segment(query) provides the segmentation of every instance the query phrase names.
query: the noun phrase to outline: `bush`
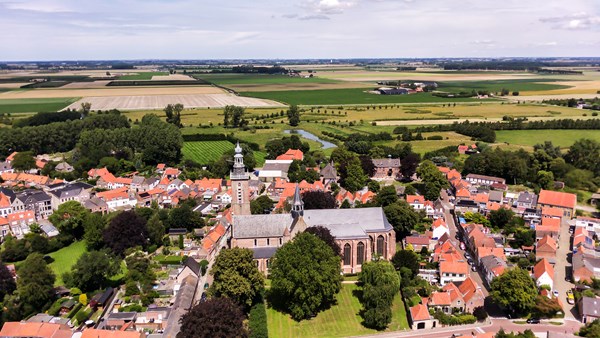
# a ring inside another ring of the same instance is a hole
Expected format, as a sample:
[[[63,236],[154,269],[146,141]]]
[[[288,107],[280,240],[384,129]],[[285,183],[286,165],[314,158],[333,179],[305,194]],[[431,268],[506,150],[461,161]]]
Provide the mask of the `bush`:
[[[477,319],[480,322],[485,320],[486,318],[487,320],[488,315],[484,307],[482,306],[481,306],[474,308],[473,313],[473,314]]]
[[[69,318],[69,319],[76,315],[83,306],[81,303],[77,303],[72,310],[68,313],[67,318]]]
[[[91,315],[92,313],[92,309],[88,309],[86,310],[82,310],[78,312],[75,316],[75,320],[76,319],[78,323],[82,323],[86,321]]]
[[[249,315],[249,320],[248,325],[250,332],[249,338],[268,338],[268,332],[266,311],[264,303],[256,303],[251,309]]]
[[[62,303],[66,301],[69,298],[61,298],[59,299],[53,303],[47,311],[48,314],[53,316],[57,316],[59,314],[61,307]]]
[[[452,326],[459,325],[471,324],[476,323],[477,319],[473,314],[468,314],[448,315],[438,310],[434,315],[435,318],[438,319],[441,324],[446,325]]]
[[[209,263],[207,260],[203,260],[199,263],[201,270],[201,275],[204,276],[207,271],[207,270]]]
[[[432,135],[434,136],[430,136],[425,139],[429,140],[443,140],[443,136],[439,135]]]

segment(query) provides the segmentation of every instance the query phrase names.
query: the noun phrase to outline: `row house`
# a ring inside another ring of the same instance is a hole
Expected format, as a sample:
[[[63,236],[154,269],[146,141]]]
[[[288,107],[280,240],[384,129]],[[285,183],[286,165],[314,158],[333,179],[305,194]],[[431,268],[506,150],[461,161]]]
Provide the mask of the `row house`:
[[[440,310],[447,314],[451,314],[454,309],[464,312],[472,313],[475,308],[484,305],[485,297],[479,285],[470,277],[459,283],[450,282],[444,285],[441,291],[432,293],[432,294],[428,300],[428,307],[436,310]]]
[[[13,211],[10,197],[1,192],[0,193],[0,217],[5,217]]]
[[[78,202],[82,204],[90,198],[91,190],[94,187],[86,183],[80,182],[68,184],[61,184],[56,187],[50,189],[48,192],[51,198],[51,206],[53,210],[57,209],[59,205],[69,201],[74,201]]]
[[[15,212],[6,217],[7,219],[11,234],[18,239],[22,239],[26,234],[30,232],[30,225],[36,222],[36,220],[34,212],[30,210],[23,211]]]
[[[450,231],[448,226],[445,221],[444,218],[440,217],[436,219],[435,219],[433,223],[431,228],[432,230],[432,238],[436,240],[440,239],[445,235],[450,235]]]
[[[542,285],[546,285],[550,287],[550,290],[553,290],[554,283],[553,278],[554,280],[554,270],[552,265],[547,259],[543,258],[537,262],[533,268],[533,277],[538,287],[541,287]]]
[[[600,233],[600,219],[598,218],[586,217],[580,216],[576,218],[575,225],[576,229],[579,228],[584,228],[589,232],[596,234]],[[0,210],[0,216],[1,214],[1,209]],[[0,207],[1,208],[1,204]]]
[[[536,259],[545,259],[554,265],[556,261],[556,254],[558,246],[557,242],[552,236],[546,235],[540,239],[536,244]]]
[[[82,203],[83,206],[91,212],[94,213],[98,213],[105,214],[109,212],[108,204],[103,200],[99,198],[94,196],[87,200]]]
[[[126,187],[97,193],[96,196],[101,199],[107,204],[109,211],[123,210],[127,210],[135,207],[137,203],[137,199],[131,198]]]
[[[415,252],[420,252],[425,247],[428,251],[432,251],[435,247],[436,241],[431,238],[430,236],[417,234],[413,234],[413,235],[405,237],[403,241],[404,241],[404,248],[412,247]]]
[[[480,271],[483,273],[485,281],[489,287],[491,284],[492,280],[500,275],[506,271],[507,265],[505,261],[498,257],[492,255],[488,256],[482,258],[480,264]]]
[[[376,194],[370,191],[363,192],[359,191],[354,194],[348,191],[342,189],[336,196],[336,201],[339,207],[344,201],[348,201],[351,206],[355,206],[360,203],[360,204],[364,204],[370,201],[375,198]]]
[[[545,190],[541,190],[538,197],[538,208],[549,207],[560,208],[563,212],[561,216],[571,218],[575,216],[575,210],[577,203],[577,196],[574,194],[555,191]]]
[[[16,212],[28,210],[33,211],[34,215],[36,219],[46,219],[53,213],[51,197],[43,191],[35,190],[27,190],[19,194],[18,194],[12,204],[13,212]]]
[[[595,249],[595,242],[593,238],[594,233],[590,232],[585,228],[581,227],[576,227],[573,234],[572,249],[575,250],[579,247],[582,246],[589,249]]]
[[[526,191],[521,193],[520,193],[514,205],[517,210],[517,213],[521,214],[527,209],[532,209],[536,208],[538,196],[535,194],[531,192]]]
[[[591,283],[592,278],[600,278],[600,253],[592,249],[590,249],[580,245],[580,246],[574,249],[572,257],[573,277],[574,282],[582,282],[586,281]]]
[[[26,173],[15,173],[3,172],[0,176],[5,183],[22,184],[27,187],[36,187],[41,188],[48,185],[53,183],[56,180],[52,180],[49,176],[38,175]]]
[[[552,239],[558,240],[560,231],[561,220],[557,218],[542,218],[541,223],[535,226],[536,236],[536,241],[538,241],[544,237],[544,236],[548,236],[554,238]]]
[[[483,175],[473,174],[468,174],[465,178],[465,180],[474,185],[490,186],[494,184],[498,184],[505,185],[506,183],[505,179],[503,178],[496,177]]]

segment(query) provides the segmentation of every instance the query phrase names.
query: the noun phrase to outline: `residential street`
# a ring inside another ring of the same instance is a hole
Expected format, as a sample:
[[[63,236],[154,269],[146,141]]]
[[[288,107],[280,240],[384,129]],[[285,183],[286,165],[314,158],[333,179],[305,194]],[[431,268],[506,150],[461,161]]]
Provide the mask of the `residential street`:
[[[567,303],[566,292],[575,285],[565,280],[568,271],[572,271],[572,266],[569,262],[571,258],[571,252],[570,248],[571,236],[569,232],[569,224],[567,219],[563,219],[560,230],[560,237],[558,243],[558,248],[556,254],[556,263],[554,267],[554,289],[559,292],[559,298],[565,311],[565,319],[576,319],[576,310],[574,310],[574,306]]]

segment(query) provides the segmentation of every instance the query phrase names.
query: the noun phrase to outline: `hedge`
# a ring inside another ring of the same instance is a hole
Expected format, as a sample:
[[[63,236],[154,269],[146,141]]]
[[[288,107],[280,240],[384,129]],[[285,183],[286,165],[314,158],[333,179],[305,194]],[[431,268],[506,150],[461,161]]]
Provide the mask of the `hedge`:
[[[267,318],[266,311],[264,303],[256,303],[251,309],[249,315],[249,327],[250,333],[249,338],[267,338],[268,336]]]
[[[452,326],[459,325],[471,324],[476,323],[477,319],[474,315],[470,314],[448,315],[438,310],[434,315],[435,318],[438,319],[441,324],[446,325]]]
[[[77,303],[73,309],[68,313],[67,318],[71,319],[76,314],[77,314],[82,307],[83,305],[81,303]]]
[[[82,310],[78,312],[75,316],[75,320],[76,319],[78,323],[82,323],[86,321],[91,315],[93,313],[92,309],[88,309],[86,310]]]

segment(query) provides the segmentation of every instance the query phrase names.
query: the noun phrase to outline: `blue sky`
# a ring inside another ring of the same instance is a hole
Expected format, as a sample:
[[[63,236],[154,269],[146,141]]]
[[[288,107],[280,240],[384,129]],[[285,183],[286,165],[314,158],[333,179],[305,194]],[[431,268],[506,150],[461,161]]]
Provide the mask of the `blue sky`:
[[[182,0],[77,0],[0,0],[0,60],[85,60],[108,59],[165,59],[310,58],[419,57],[582,56],[600,56],[600,0],[505,0],[501,1],[477,0],[233,0],[226,1]]]

